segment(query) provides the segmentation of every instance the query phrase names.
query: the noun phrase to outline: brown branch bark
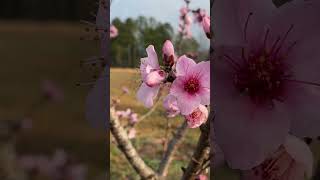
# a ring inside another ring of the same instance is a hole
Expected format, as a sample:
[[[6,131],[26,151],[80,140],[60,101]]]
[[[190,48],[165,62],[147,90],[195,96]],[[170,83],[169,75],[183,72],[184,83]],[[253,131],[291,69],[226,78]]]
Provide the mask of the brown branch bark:
[[[202,168],[202,166],[205,160],[209,158],[210,152],[209,138],[210,128],[210,121],[208,120],[205,125],[204,125],[200,128],[201,130],[201,135],[200,135],[196,149],[189,163],[187,168],[184,172],[182,179],[183,180],[194,180],[196,177],[200,172]]]
[[[110,110],[110,128],[111,132],[116,140],[119,148],[126,157],[130,164],[140,176],[142,179],[149,180],[154,180],[158,179],[158,177],[156,173],[144,162],[134,147],[128,137],[126,132],[122,127],[120,124],[119,120],[115,113],[115,111],[112,107]]]
[[[182,139],[186,133],[187,131],[187,123],[185,120],[174,135],[172,139],[170,141],[162,159],[159,166],[158,171],[159,176],[165,177],[167,174],[167,172],[173,158],[173,156],[179,144],[181,143]]]

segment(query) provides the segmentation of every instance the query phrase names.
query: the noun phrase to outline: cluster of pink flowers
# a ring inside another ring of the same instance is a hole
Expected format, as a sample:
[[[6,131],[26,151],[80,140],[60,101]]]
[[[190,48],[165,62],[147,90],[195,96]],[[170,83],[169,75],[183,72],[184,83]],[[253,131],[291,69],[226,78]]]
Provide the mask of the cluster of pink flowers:
[[[178,30],[180,34],[181,33],[183,37],[187,38],[191,38],[192,37],[191,26],[193,22],[195,22],[199,24],[203,29],[206,35],[210,40],[211,38],[210,21],[210,17],[206,12],[204,9],[200,9],[194,10],[189,9],[188,4],[187,5],[187,6],[182,7],[180,10],[179,26]],[[189,12],[192,12],[194,17],[194,19],[193,20],[189,14]]]
[[[138,114],[133,112],[132,110],[128,108],[129,109],[127,109],[124,111],[116,111],[116,115],[120,118],[124,119],[128,119],[131,125],[132,124],[136,124],[138,121]]]
[[[153,46],[151,44],[146,50],[149,57],[142,58],[140,69],[143,82],[137,93],[137,97],[139,101],[143,102],[145,106],[149,108],[153,106],[153,102],[156,97],[161,86],[169,86],[170,90],[169,94],[164,101],[164,107],[167,111],[169,117],[173,117],[179,114],[185,116],[190,128],[194,128],[198,127],[206,121],[208,116],[208,109],[204,106],[210,105],[210,62],[204,61],[197,64],[193,59],[191,59],[184,55],[177,58],[174,52],[174,47],[168,39],[164,44],[162,51],[163,51],[163,62],[164,66],[160,67],[157,54]]]
[[[128,120],[127,124],[124,126],[127,132],[129,140],[130,139],[132,139],[136,137],[136,131],[135,126],[139,119],[138,118],[138,114],[134,112],[129,108],[124,111],[118,110],[117,112],[116,110],[116,115],[122,120]]]
[[[216,142],[221,148],[230,167],[247,171],[246,175],[247,179],[278,179],[282,180],[286,179],[303,180],[305,175],[311,177],[312,165],[312,155],[308,147],[297,138],[309,137],[313,138],[319,136],[320,128],[320,113],[317,109],[320,104],[320,82],[319,63],[320,53],[318,43],[320,38],[319,33],[320,23],[318,19],[320,7],[319,1],[292,1],[278,8],[270,1],[234,0],[216,0],[213,6],[215,21],[214,31],[215,35],[214,39],[216,56],[213,62],[213,66],[215,114],[213,125],[216,137]],[[297,137],[288,136],[288,133]]]
[[[75,162],[72,158],[68,156],[64,150],[57,150],[52,157],[49,157],[41,155],[25,155],[18,158],[19,166],[26,172],[27,176],[31,179],[37,177],[45,177],[51,180],[59,180],[63,179],[74,180],[87,180],[87,168],[85,165]]]

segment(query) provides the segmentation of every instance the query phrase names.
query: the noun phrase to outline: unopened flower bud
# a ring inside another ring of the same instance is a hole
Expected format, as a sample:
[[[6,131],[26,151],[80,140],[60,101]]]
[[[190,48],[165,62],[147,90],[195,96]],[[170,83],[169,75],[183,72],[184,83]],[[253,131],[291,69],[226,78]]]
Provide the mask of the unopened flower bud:
[[[163,55],[163,61],[165,66],[168,66],[172,67],[174,64],[174,48],[172,42],[170,40],[166,40],[164,44],[162,49]]]
[[[206,16],[203,18],[202,25],[203,29],[206,35],[209,39],[211,39],[211,35],[210,24],[210,17]]]

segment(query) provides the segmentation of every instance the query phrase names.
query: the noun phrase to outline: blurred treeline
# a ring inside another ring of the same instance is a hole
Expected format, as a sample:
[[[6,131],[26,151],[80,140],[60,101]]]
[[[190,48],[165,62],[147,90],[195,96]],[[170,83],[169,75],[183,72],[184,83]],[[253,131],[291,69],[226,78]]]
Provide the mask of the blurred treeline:
[[[97,7],[98,0],[0,0],[0,19],[21,19],[44,20],[65,20],[78,21],[81,19],[87,19],[91,16],[89,12],[95,12]]]
[[[199,46],[198,42],[193,38],[189,39],[185,39],[181,42],[181,38],[176,32],[175,34],[173,28],[170,24],[166,23],[157,22],[154,18],[148,18],[141,16],[135,19],[129,18],[123,21],[117,18],[112,21],[112,23],[118,30],[120,35],[113,39],[112,40],[111,54],[112,62],[112,66],[117,67],[132,67],[134,68],[139,66],[141,57],[146,57],[146,46],[153,44],[158,54],[158,57],[161,58],[161,52],[163,44],[166,40],[171,40],[175,47],[176,51],[184,52],[195,52],[198,50]]]

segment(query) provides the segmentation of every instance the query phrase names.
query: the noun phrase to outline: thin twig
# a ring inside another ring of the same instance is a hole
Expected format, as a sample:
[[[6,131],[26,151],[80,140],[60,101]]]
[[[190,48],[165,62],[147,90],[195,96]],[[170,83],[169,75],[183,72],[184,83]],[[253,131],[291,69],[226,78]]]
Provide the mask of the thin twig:
[[[158,171],[159,176],[165,177],[167,175],[167,171],[169,166],[170,165],[173,158],[174,153],[176,150],[179,144],[181,143],[182,139],[186,133],[188,128],[186,120],[185,122],[184,120],[182,124],[177,130],[177,131],[172,138],[169,143],[166,151],[161,161],[159,166]]]
[[[126,157],[130,164],[140,176],[143,179],[150,180],[154,180],[158,179],[158,178],[157,174],[153,171],[153,169],[148,166],[142,159],[130,141],[126,132],[120,124],[119,120],[115,113],[115,109],[111,107],[110,112],[110,128],[111,132],[116,140],[118,144],[118,147]]]
[[[202,126],[201,127],[201,134],[198,141],[198,144],[194,153],[189,163],[187,168],[184,172],[184,174],[182,178],[182,180],[194,180],[195,178],[201,170],[202,166],[204,161],[209,158],[210,150],[209,140],[210,126],[210,122],[209,120]]]

